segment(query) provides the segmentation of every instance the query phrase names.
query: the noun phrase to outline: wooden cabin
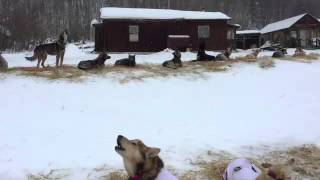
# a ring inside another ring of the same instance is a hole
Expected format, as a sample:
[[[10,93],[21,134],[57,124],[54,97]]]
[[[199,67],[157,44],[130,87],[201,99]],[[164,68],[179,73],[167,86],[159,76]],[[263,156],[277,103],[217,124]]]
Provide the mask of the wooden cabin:
[[[200,43],[205,42],[207,50],[225,50],[228,46],[227,36],[228,26],[228,22],[231,18],[220,12],[186,11],[162,9],[150,9],[128,8],[101,8],[101,24],[95,24],[95,51],[101,51],[105,50],[111,52],[152,52],[161,51],[167,48],[178,49],[183,51],[188,49],[197,51]]]
[[[247,49],[256,48],[260,47],[262,42],[261,41],[260,36],[261,38],[261,34],[259,30],[241,30],[236,32],[236,45],[237,49]]]
[[[269,41],[276,44],[279,44],[284,47],[296,48],[294,47],[312,48],[319,47],[320,35],[320,23],[318,19],[307,13],[300,15],[294,17],[273,23],[266,25],[261,31],[263,41]]]

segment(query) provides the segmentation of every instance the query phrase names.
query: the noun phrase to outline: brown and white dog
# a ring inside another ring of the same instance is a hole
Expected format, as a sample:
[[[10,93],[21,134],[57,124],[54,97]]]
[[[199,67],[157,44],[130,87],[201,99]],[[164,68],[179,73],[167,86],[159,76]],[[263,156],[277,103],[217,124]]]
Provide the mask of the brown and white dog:
[[[141,140],[130,140],[123,136],[119,135],[117,139],[117,145],[114,150],[123,158],[124,165],[129,177],[129,180],[179,180],[168,171],[164,169],[164,164],[158,155],[160,152],[160,148],[150,147],[146,146]]]

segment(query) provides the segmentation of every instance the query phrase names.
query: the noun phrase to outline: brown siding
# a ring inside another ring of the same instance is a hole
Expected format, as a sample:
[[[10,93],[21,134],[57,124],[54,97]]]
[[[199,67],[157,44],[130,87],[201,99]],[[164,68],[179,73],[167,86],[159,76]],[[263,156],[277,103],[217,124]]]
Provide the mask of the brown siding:
[[[105,20],[103,23],[103,35],[96,33],[96,41],[101,43],[96,44],[96,49],[104,49],[99,47],[103,45],[107,51],[116,52],[151,52],[160,51],[167,48],[167,43],[168,35],[190,35],[190,45],[193,50],[197,50],[200,42],[205,41],[208,50],[225,50],[228,44],[226,37],[227,37],[227,20],[180,20],[162,21],[150,20],[146,21],[114,20]],[[139,42],[129,42],[129,25],[139,25]],[[198,25],[210,25],[210,38],[206,39],[198,39]],[[103,38],[103,44],[97,38]]]

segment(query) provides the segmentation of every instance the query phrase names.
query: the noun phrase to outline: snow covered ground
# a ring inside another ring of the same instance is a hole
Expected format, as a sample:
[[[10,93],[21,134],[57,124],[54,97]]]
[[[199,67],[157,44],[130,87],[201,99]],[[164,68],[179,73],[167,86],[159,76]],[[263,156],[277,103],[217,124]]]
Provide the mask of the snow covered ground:
[[[162,148],[161,156],[168,166],[180,170],[190,168],[190,160],[209,150],[223,150],[240,154],[243,146],[258,146],[283,147],[310,143],[320,145],[320,110],[320,85],[317,80],[320,75],[320,62],[304,63],[277,60],[275,68],[265,70],[260,68],[255,64],[237,63],[227,72],[207,73],[207,78],[192,80],[182,76],[174,77],[148,79],[142,82],[132,82],[121,84],[105,77],[89,77],[85,82],[71,82],[63,80],[49,81],[43,79],[0,73],[0,179],[11,180],[27,179],[26,174],[49,173],[53,168],[66,170],[66,179],[78,180],[89,179],[90,170],[102,166],[110,168],[110,170],[123,168],[121,159],[114,151],[117,135],[121,134],[131,138],[140,138],[148,145]],[[74,65],[80,60],[94,58],[96,55],[86,53],[69,44],[65,62]],[[137,63],[160,63],[171,58],[170,52],[164,52],[137,56]],[[10,67],[27,66],[35,66],[35,62],[31,63],[24,60],[24,56],[31,53],[19,53],[15,54],[4,54]],[[183,60],[195,59],[195,53],[183,53]],[[111,64],[116,58],[127,57],[123,54],[112,54]],[[232,56],[244,56],[249,51],[243,51]],[[48,61],[50,65],[54,65],[54,58],[50,57]],[[271,52],[263,52],[260,56],[271,55]]]

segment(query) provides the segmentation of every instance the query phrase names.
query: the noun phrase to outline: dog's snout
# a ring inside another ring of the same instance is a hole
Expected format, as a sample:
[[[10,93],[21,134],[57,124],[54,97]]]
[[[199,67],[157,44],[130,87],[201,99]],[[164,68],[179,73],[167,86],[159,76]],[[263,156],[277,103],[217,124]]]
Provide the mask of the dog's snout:
[[[120,144],[122,143],[120,143],[121,141],[124,137],[125,136],[119,135],[117,139],[117,143]]]

